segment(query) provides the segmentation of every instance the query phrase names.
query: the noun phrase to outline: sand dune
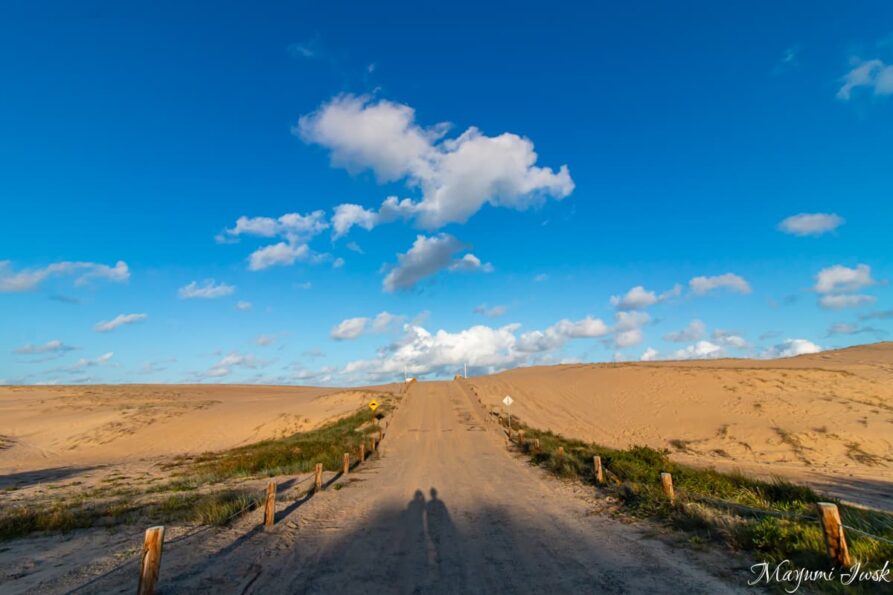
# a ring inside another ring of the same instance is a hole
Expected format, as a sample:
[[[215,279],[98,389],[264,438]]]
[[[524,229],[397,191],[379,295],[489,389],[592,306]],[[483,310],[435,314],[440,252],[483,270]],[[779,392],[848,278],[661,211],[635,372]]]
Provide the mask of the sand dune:
[[[296,387],[229,386],[122,385],[118,386],[0,387],[0,475],[51,467],[115,464],[162,456],[195,453],[226,448],[313,428],[324,422],[352,412],[364,405],[369,390]]]
[[[468,381],[486,404],[501,408],[501,399],[508,393],[515,399],[511,412],[530,425],[614,447],[625,447],[636,444],[669,449],[677,460],[725,469],[739,469],[764,476],[775,475],[809,483],[853,500],[892,507],[893,499],[889,487],[893,482],[893,343],[888,342],[793,358],[768,361],[746,360],[569,365],[518,369]]]

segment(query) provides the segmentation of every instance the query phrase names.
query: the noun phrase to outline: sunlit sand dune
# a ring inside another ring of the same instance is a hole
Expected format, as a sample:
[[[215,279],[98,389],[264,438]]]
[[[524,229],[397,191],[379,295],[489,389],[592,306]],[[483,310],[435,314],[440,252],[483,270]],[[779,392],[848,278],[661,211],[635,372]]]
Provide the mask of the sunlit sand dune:
[[[887,342],[806,356],[768,361],[746,360],[570,365],[518,369],[469,381],[486,405],[502,408],[501,401],[507,393],[515,399],[511,413],[533,426],[617,448],[638,444],[671,450],[674,459],[728,470],[737,468],[752,473],[803,481],[853,500],[890,506],[893,502],[889,487],[893,482],[893,343]]]

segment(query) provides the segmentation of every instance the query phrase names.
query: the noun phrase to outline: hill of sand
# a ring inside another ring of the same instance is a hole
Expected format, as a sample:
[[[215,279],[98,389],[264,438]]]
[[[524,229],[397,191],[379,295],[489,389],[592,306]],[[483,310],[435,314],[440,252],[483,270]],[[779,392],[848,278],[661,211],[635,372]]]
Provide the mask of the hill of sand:
[[[371,390],[225,385],[117,385],[113,386],[19,387],[0,387],[0,475],[37,469],[125,463],[141,459],[217,450],[310,429],[363,407]]]
[[[771,361],[749,360],[679,361],[620,364],[567,365],[518,369],[486,377],[471,378],[467,381],[488,407],[502,409],[501,401],[507,393],[514,398],[511,413],[532,426],[611,447],[643,445],[670,450],[674,460],[726,470],[740,470],[763,477],[775,476],[804,483],[852,501],[893,509],[893,343],[889,342]]]

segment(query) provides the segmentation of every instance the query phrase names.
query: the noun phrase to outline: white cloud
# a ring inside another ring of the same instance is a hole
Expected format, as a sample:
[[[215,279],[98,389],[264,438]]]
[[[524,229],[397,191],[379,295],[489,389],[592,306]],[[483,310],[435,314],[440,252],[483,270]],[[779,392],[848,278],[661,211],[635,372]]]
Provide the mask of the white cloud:
[[[854,292],[877,283],[871,278],[871,268],[863,263],[854,268],[850,268],[840,265],[836,265],[820,270],[816,277],[815,292],[822,293]]]
[[[748,282],[740,276],[732,273],[725,274],[711,277],[704,276],[700,276],[693,278],[689,281],[689,285],[692,292],[698,295],[703,295],[720,288],[727,288],[732,291],[744,294],[751,293],[752,290]]]
[[[230,295],[235,291],[235,287],[224,283],[215,283],[214,280],[205,280],[201,286],[195,280],[177,291],[180,299],[194,299],[198,298],[209,299],[213,299]]]
[[[306,240],[315,236],[328,228],[324,210],[318,210],[304,215],[297,213],[287,213],[277,218],[263,217],[250,217],[242,216],[238,218],[234,227],[224,231],[220,239],[235,238],[244,235],[254,236],[267,238],[280,237]]]
[[[479,271],[487,273],[492,272],[494,268],[491,263],[482,263],[478,257],[471,253],[467,253],[459,259],[450,264],[448,268],[450,271],[457,272],[470,272]]]
[[[264,270],[273,266],[288,266],[293,264],[296,260],[306,258],[309,254],[309,247],[305,244],[293,244],[285,242],[278,242],[280,243],[266,246],[255,251],[249,256],[249,270],[254,271]]]
[[[351,241],[352,242],[347,243],[345,247],[349,250],[350,250],[358,254],[364,254],[364,252],[362,248],[355,242]]]
[[[75,285],[83,285],[94,279],[102,279],[117,282],[123,282],[128,280],[130,276],[129,268],[125,262],[119,261],[113,266],[104,265],[91,262],[74,262],[66,261],[54,263],[42,268],[35,268],[13,271],[9,260],[2,260],[0,264],[0,293],[24,292],[33,290],[49,277],[79,274],[75,281]]]
[[[749,342],[739,334],[733,332],[716,329],[712,334],[713,340],[720,345],[726,347],[731,347],[739,349],[748,349],[751,347]]]
[[[343,258],[339,257],[333,261],[332,266],[334,268],[339,269],[337,268],[341,268],[345,265],[345,261]]]
[[[877,301],[874,296],[859,294],[832,294],[820,296],[819,303],[822,308],[830,310],[837,310],[864,306],[873,304]]]
[[[761,355],[765,358],[779,358],[790,357],[799,355],[817,353],[823,349],[816,344],[804,339],[788,339],[781,343],[765,350]]]
[[[330,331],[331,338],[339,341],[355,339],[366,333],[382,333],[392,331],[406,320],[405,316],[392,314],[386,311],[382,311],[373,318],[363,317],[356,317],[343,320]]]
[[[827,334],[828,337],[839,335],[853,335],[867,333],[878,335],[882,335],[887,334],[883,330],[868,326],[863,326],[845,323],[835,323],[828,329]]]
[[[817,213],[801,213],[788,217],[779,223],[778,228],[783,232],[799,236],[818,236],[836,229],[846,221],[837,214]]]
[[[677,284],[671,289],[658,295],[653,291],[647,290],[641,285],[633,287],[624,296],[612,296],[609,301],[614,307],[620,310],[643,309],[680,295],[682,287]]]
[[[26,344],[15,349],[15,353],[27,355],[38,354],[59,354],[76,349],[73,347],[65,344],[59,340],[51,340],[46,343],[37,345],[31,344]]]
[[[543,331],[537,330],[523,333],[518,340],[517,349],[522,352],[537,353],[556,349],[564,345],[568,339],[601,337],[610,333],[611,329],[600,319],[588,316],[575,322],[564,318]]]
[[[615,313],[614,338],[614,346],[620,349],[637,345],[641,343],[644,337],[642,327],[650,321],[650,317],[647,313],[639,311],[619,311]]]
[[[480,304],[473,309],[473,312],[491,318],[499,317],[505,314],[507,310],[506,306],[502,305],[498,305],[491,307],[487,307],[486,304]]]
[[[268,346],[274,344],[279,338],[275,335],[261,334],[256,337],[255,343],[260,346]]]
[[[640,361],[646,362],[649,361],[655,361],[659,356],[659,352],[655,349],[649,346],[643,353],[640,358]]]
[[[332,166],[342,167],[353,173],[372,170],[380,182],[406,181],[408,187],[421,189],[421,201],[404,203],[401,212],[415,217],[420,225],[428,229],[436,229],[450,223],[463,223],[485,204],[522,210],[551,198],[562,199],[572,192],[574,184],[565,165],[556,172],[536,165],[537,157],[531,140],[509,133],[489,138],[473,126],[456,138],[444,139],[448,126],[444,124],[424,128],[416,124],[414,110],[408,106],[388,101],[350,95],[341,95],[324,104],[316,111],[301,118],[294,130],[305,142],[318,144],[330,149]],[[354,224],[370,229],[381,221],[382,214],[363,209],[350,209],[340,221],[336,235],[344,235]]]
[[[867,87],[873,90],[874,95],[881,96],[893,94],[893,65],[888,65],[878,59],[863,61],[856,60],[852,69],[842,78],[843,84],[837,92],[837,98],[846,101],[851,98],[852,90],[859,87]]]
[[[206,371],[197,375],[200,377],[209,378],[219,378],[230,375],[234,369],[238,368],[247,369],[256,369],[268,366],[271,362],[258,358],[252,354],[244,354],[237,352],[231,352],[223,357]]]
[[[241,311],[245,311],[249,310],[253,307],[252,306],[251,302],[245,301],[239,301],[235,306],[236,309]]]
[[[106,364],[113,358],[113,352],[107,352],[93,359],[86,358],[82,358],[74,364],[63,369],[63,371],[74,372],[82,370],[86,368],[101,366]]]
[[[482,264],[478,258],[472,254],[468,254],[457,260],[452,260],[452,255],[464,249],[465,245],[449,234],[441,233],[435,236],[427,237],[419,234],[409,251],[403,254],[397,254],[398,262],[388,273],[383,282],[383,289],[388,292],[413,288],[420,281],[444,269],[452,271],[475,271],[488,272],[492,270],[492,264]]]
[[[99,322],[95,326],[95,330],[98,332],[109,332],[121,326],[131,324],[145,320],[149,317],[143,313],[134,313],[132,314],[120,314],[111,320]]]
[[[674,359],[707,359],[721,357],[724,355],[724,350],[720,346],[705,340],[701,340],[696,343],[685,348],[675,351],[673,355]]]
[[[369,319],[365,317],[356,317],[343,320],[330,331],[331,338],[339,341],[356,339],[365,332]]]
[[[690,322],[684,329],[670,333],[664,336],[664,339],[671,342],[688,342],[697,341],[703,338],[706,330],[706,326],[702,321],[695,319]]]

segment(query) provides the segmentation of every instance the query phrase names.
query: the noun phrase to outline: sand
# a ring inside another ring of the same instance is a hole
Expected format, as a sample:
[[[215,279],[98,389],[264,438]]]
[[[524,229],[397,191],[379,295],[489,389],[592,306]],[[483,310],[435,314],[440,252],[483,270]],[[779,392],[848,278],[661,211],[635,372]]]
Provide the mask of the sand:
[[[270,531],[259,528],[260,511],[253,512],[231,526],[172,541],[165,546],[161,588],[168,593],[510,593],[578,593],[582,592],[677,593],[682,585],[690,593],[743,593],[744,565],[726,552],[683,549],[655,534],[652,524],[622,522],[611,517],[612,504],[579,485],[560,482],[506,449],[505,438],[477,401],[456,382],[415,384],[395,414],[377,454],[334,487],[296,503],[291,496],[279,503],[277,525]],[[33,560],[24,575],[9,583],[9,592],[66,592],[106,568],[99,564],[87,574],[73,564],[80,558],[65,542],[43,543],[7,560],[18,568]],[[134,589],[135,564],[92,582],[82,593],[129,593]],[[110,568],[117,562],[109,551],[124,544],[108,539],[101,554]],[[95,553],[101,550],[96,543],[88,543]],[[0,551],[0,565],[7,561]]]
[[[728,470],[738,469],[764,477],[774,476],[811,485],[854,502],[893,510],[893,362],[893,343],[889,342],[771,361],[741,360],[570,365],[524,368],[468,381],[487,406],[502,409],[501,401],[507,393],[513,397],[512,413],[529,425],[619,449],[637,444],[670,450],[673,460]]]
[[[0,476],[37,470],[112,465],[184,454],[192,454],[228,448],[313,428],[363,407],[370,390],[354,389],[220,385],[117,385],[113,386],[0,387]]]

